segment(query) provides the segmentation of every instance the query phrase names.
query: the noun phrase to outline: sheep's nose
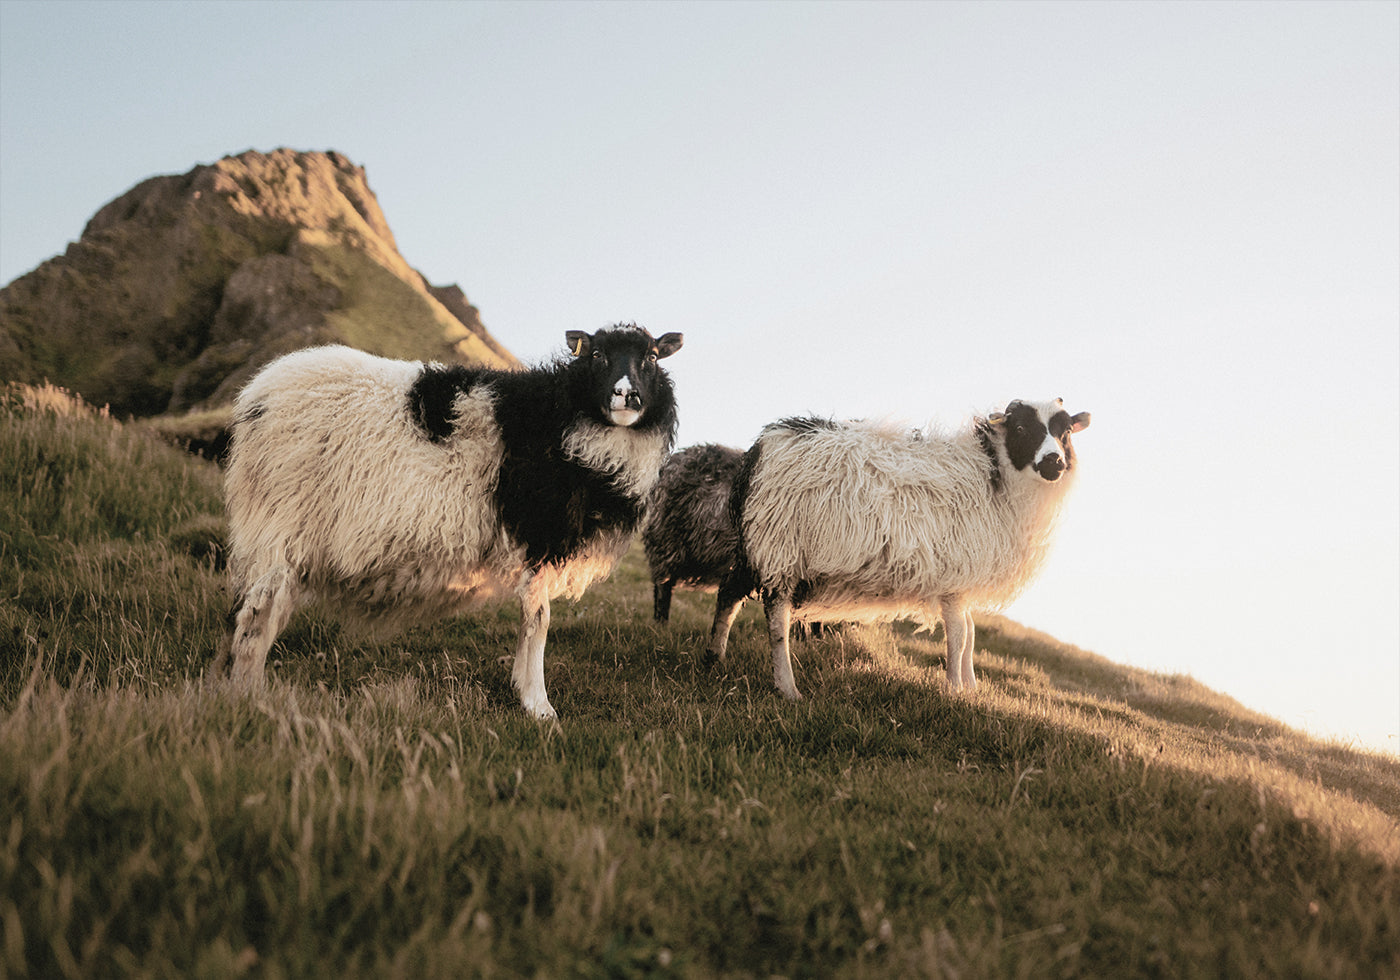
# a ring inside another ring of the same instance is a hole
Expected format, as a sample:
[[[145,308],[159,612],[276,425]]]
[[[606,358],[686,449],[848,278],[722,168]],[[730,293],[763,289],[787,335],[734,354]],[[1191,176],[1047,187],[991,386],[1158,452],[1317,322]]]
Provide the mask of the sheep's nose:
[[[1036,470],[1046,481],[1055,481],[1063,474],[1066,468],[1063,458],[1058,454],[1049,454],[1036,464]]]

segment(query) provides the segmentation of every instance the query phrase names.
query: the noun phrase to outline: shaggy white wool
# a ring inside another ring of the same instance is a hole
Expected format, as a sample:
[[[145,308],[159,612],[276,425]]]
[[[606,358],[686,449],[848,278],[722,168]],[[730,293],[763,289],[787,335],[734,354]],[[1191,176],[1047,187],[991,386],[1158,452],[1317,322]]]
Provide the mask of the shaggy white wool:
[[[745,549],[761,585],[789,595],[800,581],[810,588],[795,617],[861,620],[911,618],[930,623],[938,618],[941,598],[956,595],[975,608],[1000,606],[1017,596],[1043,564],[1059,509],[1073,481],[1073,470],[1053,484],[1015,470],[1002,458],[1002,488],[992,489],[989,460],[971,429],[949,436],[898,429],[884,423],[846,423],[799,433],[781,426],[768,427],[761,437],[762,449],[745,504],[743,530]]]
[[[392,628],[517,593],[525,552],[497,527],[493,497],[503,451],[488,385],[457,396],[455,432],[443,443],[423,439],[405,409],[407,394],[422,364],[389,360],[345,348],[321,348],[291,354],[257,376],[238,398],[235,413],[257,417],[240,429],[231,451],[226,477],[234,590],[238,592],[269,569],[284,563],[295,570],[302,585],[323,599],[345,601],[348,613],[372,616],[378,626]],[[665,453],[665,432],[651,436],[590,422],[577,426],[566,435],[564,451],[586,465],[615,475],[620,489],[642,496],[649,491]],[[547,596],[579,597],[591,582],[610,574],[631,536],[606,535],[560,569],[545,570]]]
[[[403,604],[402,615],[433,612],[453,597],[479,599],[514,587],[513,561],[480,565],[484,557],[504,551],[496,540],[491,496],[503,449],[492,417],[489,392],[478,391],[457,398],[458,426],[445,445],[421,439],[405,409],[408,390],[422,364],[389,360],[341,347],[297,352],[264,371],[241,394],[234,409],[239,416],[256,413],[255,420],[240,427],[231,450],[226,479],[235,590],[277,563],[290,565],[307,585],[327,598],[350,598],[379,612]]]
[[[562,446],[568,457],[595,471],[611,474],[618,489],[629,495],[645,499],[654,485],[668,452],[668,434],[660,431],[643,435],[624,425],[603,425],[595,421],[585,419],[579,421],[566,432]]]

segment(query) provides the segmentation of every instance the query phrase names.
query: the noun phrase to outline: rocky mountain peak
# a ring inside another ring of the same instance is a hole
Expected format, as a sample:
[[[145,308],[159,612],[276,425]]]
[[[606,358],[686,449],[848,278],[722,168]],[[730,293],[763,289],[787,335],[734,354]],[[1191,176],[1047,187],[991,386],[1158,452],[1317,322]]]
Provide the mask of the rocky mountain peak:
[[[284,352],[319,343],[340,342],[388,356],[510,367],[520,363],[483,327],[477,311],[456,286],[432,286],[404,260],[363,169],[338,152],[249,151],[176,175],[149,178],[100,209],[68,250],[0,290],[0,377],[59,383],[120,414],[148,415],[224,405],[259,366]]]

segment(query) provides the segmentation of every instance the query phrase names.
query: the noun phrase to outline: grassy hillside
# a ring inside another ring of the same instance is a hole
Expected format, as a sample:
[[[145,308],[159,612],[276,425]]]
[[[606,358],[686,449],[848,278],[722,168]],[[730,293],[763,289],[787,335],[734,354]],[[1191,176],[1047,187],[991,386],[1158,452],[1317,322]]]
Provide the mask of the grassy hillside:
[[[1373,977],[1400,972],[1400,762],[1307,738],[1189,680],[1125,668],[1004,620],[987,620],[977,661],[986,684],[972,697],[947,691],[937,642],[907,629],[849,629],[796,648],[805,701],[789,705],[774,694],[756,609],[745,610],[723,671],[700,666],[710,599],[678,594],[670,626],[653,625],[644,566],[636,548],[615,577],[576,605],[556,605],[545,672],[562,724],[537,725],[517,707],[502,658],[513,646],[516,612],[504,607],[367,646],[315,615],[297,618],[272,653],[273,681],[265,693],[241,697],[198,679],[222,625],[218,471],[167,448],[155,435],[86,412],[50,392],[0,406],[0,975],[37,977],[888,976],[1240,976]]]

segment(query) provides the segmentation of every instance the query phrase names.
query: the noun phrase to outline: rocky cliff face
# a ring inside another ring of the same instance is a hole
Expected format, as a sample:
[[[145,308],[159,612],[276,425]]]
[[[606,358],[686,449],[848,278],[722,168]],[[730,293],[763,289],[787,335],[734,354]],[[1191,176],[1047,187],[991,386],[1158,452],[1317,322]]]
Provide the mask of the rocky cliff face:
[[[148,179],[99,210],[68,250],[0,290],[0,379],[59,383],[118,414],[149,415],[223,405],[262,364],[283,353],[315,344],[339,342],[387,356],[509,367],[520,364],[482,325],[477,311],[456,286],[433,287],[403,259],[362,169],[340,154],[279,150],[266,154],[250,151],[186,173]]]

